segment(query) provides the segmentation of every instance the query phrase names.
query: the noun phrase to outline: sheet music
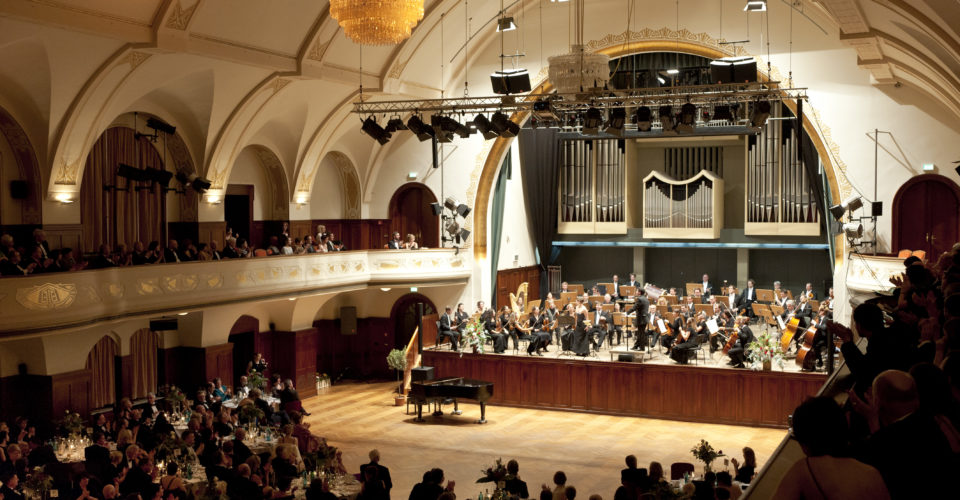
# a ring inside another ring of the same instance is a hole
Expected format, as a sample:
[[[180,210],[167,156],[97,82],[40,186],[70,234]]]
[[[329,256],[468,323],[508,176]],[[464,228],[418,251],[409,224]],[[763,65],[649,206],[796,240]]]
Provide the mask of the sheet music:
[[[660,332],[661,333],[666,333],[667,329],[663,319],[658,318],[657,321],[657,325]]]
[[[715,319],[708,319],[706,322],[706,326],[707,326],[710,333],[712,334],[716,334],[719,330],[719,328],[717,323]]]
[[[776,316],[776,317],[779,327],[781,330],[785,330],[786,326],[781,316]]]

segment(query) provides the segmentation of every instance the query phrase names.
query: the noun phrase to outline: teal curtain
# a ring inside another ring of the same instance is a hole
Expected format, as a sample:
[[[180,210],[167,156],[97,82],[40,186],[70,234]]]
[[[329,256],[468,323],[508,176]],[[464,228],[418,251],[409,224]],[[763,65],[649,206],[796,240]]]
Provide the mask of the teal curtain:
[[[497,274],[503,226],[503,218],[507,181],[512,173],[512,163],[510,150],[509,149],[504,159],[495,185],[491,218],[491,239],[492,243],[490,256],[491,260],[490,262],[492,275],[491,282],[491,289],[492,297],[490,303],[495,310],[500,306],[496,303],[497,293]]]

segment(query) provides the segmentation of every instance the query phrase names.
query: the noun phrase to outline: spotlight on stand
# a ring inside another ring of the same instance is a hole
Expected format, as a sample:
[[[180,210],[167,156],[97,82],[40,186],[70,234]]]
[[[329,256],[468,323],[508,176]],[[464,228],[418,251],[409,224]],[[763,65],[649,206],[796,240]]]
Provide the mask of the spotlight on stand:
[[[645,132],[651,130],[652,124],[652,112],[650,108],[646,106],[637,107],[634,117],[634,121],[636,122],[638,130]]]
[[[432,128],[426,125],[419,116],[413,115],[408,119],[407,124],[408,129],[417,136],[420,142],[423,142],[431,139],[434,133]]]
[[[490,77],[493,93],[505,95],[528,92],[531,90],[531,85],[529,75],[526,69],[519,68],[493,72]]]
[[[393,135],[375,122],[377,121],[371,116],[364,121],[361,128],[362,131],[376,140],[381,145],[387,144]]]
[[[187,174],[181,171],[176,173],[176,179],[183,185],[192,187],[197,192],[201,194],[203,193],[211,187],[211,183],[208,179],[201,178],[195,174]]]
[[[399,116],[395,116],[389,120],[385,129],[387,132],[392,133],[401,130],[408,130],[407,126]]]
[[[502,112],[499,111],[493,115],[492,120],[493,129],[494,129],[500,137],[516,137],[519,133],[520,129],[519,125],[513,122]]]
[[[841,220],[845,213],[855,211],[863,206],[862,198],[857,195],[852,195],[840,204],[831,206],[829,210],[836,220]]]
[[[659,119],[664,134],[669,134],[676,135],[675,124],[672,112],[672,106],[661,106],[658,111]]]
[[[585,135],[595,135],[599,133],[599,129],[603,122],[603,116],[600,110],[594,107],[588,108],[588,110],[584,118],[583,127],[582,125],[581,133]]]
[[[754,104],[751,116],[751,127],[758,132],[761,127],[765,125],[770,115],[771,107],[770,103],[767,101],[758,101]]]
[[[473,122],[479,132],[480,132],[486,141],[498,137],[498,133],[494,129],[493,125],[487,117],[483,114],[479,114],[475,117]]]
[[[846,237],[850,240],[854,240],[862,238],[863,234],[863,227],[861,223],[857,222],[849,222],[842,225],[842,230]]]
[[[612,108],[609,113],[609,117],[605,131],[608,134],[614,135],[619,137],[623,137],[625,129],[626,115],[626,110],[623,108]]]
[[[464,204],[458,202],[455,198],[451,197],[447,197],[444,201],[444,206],[462,217],[466,217],[471,211],[471,208]]]
[[[443,211],[443,207],[444,206],[439,203],[433,202],[435,203],[430,203],[430,206],[434,216],[440,216]]]
[[[150,180],[146,171],[123,163],[119,163],[117,169],[117,175],[131,181],[140,182],[145,182]]]
[[[172,135],[176,132],[176,127],[170,125],[160,120],[153,118],[148,118],[146,122],[146,126],[158,132],[162,132],[166,134]]]
[[[691,103],[687,102],[681,108],[679,119],[676,129],[679,133],[690,134],[694,133],[697,110],[696,106]]]

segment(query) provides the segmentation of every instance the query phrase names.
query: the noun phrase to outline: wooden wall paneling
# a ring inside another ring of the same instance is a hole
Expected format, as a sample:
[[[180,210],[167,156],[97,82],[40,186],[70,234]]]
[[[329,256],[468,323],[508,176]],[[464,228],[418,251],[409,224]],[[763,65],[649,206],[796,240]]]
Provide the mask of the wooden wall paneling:
[[[781,392],[783,388],[783,382],[775,379],[770,376],[766,376],[761,379],[762,383],[761,408],[762,408],[761,417],[761,422],[765,424],[775,425],[779,423],[781,419]]]
[[[663,413],[663,390],[664,370],[645,369],[641,382],[642,393],[641,400],[641,413],[647,415],[658,415]]]
[[[725,422],[737,422],[737,402],[739,398],[741,390],[740,389],[739,376],[735,374],[717,374],[714,378],[716,383],[717,403],[717,420]]]
[[[740,383],[740,390],[736,395],[739,402],[740,411],[738,412],[737,421],[753,424],[759,424],[762,420],[762,381],[759,377],[753,376],[741,376]]]
[[[184,249],[183,242],[188,239],[192,241],[199,248],[198,242],[207,242],[207,240],[200,239],[200,234],[197,222],[168,222],[167,227],[168,239],[176,239],[181,245],[181,250]],[[166,242],[160,241],[161,248],[166,248]],[[143,242],[145,246],[150,242]]]
[[[540,277],[540,271],[539,266],[530,266],[524,267],[497,271],[497,307],[501,308],[505,305],[510,305],[509,296],[510,293],[516,293],[517,289],[522,282],[529,282],[528,290],[529,294],[528,300],[538,300],[540,297],[539,289]]]
[[[132,395],[133,381],[133,355],[128,355],[126,356],[117,356],[121,362],[119,363],[120,371],[119,375],[121,382],[120,393],[116,395],[118,401],[124,397],[128,397]]]
[[[208,243],[212,241],[216,241],[219,249],[223,249],[225,245],[224,242],[226,227],[226,221],[214,221],[212,222],[197,222],[198,242],[203,243]]]
[[[294,379],[294,383],[301,397],[308,397],[316,394],[317,355],[318,335],[318,331],[314,328],[300,330],[295,333],[296,351],[296,376]]]
[[[158,385],[179,385],[178,377],[179,365],[179,347],[165,349],[158,349]]]
[[[51,405],[52,417],[61,416],[67,411],[76,412],[85,418],[89,413],[90,407],[89,397],[91,385],[91,370],[87,369],[75,371],[51,376],[50,379],[52,400]]]
[[[570,381],[571,395],[570,404],[572,408],[579,409],[587,409],[589,402],[589,375],[587,365],[583,363],[571,363],[567,372]]]
[[[229,343],[225,343],[219,345],[204,347],[205,364],[204,362],[205,369],[204,382],[210,381],[217,377],[227,381],[233,380],[233,344]]]
[[[263,221],[252,221],[249,235],[240,234],[241,238],[247,237],[251,248],[265,248],[266,239],[265,226]]]
[[[337,337],[340,335],[337,326],[333,320],[319,320],[314,322],[314,326],[317,331],[317,370],[334,378],[342,369],[341,363],[342,357],[338,356]]]
[[[523,402],[522,395],[522,364],[511,358],[504,358],[503,385],[503,402],[515,404],[519,404]]]
[[[435,345],[437,340],[438,328],[436,323],[439,319],[439,314],[423,315],[423,343],[424,347]]]
[[[610,371],[592,365],[587,365],[587,408],[591,410],[602,411],[607,408],[609,387],[612,380]]]
[[[310,235],[316,237],[315,229],[315,225],[313,225],[312,220],[291,220],[289,223],[289,231],[292,238],[299,238],[302,240],[305,236]]]
[[[536,369],[537,365],[536,361],[529,362],[520,364],[520,379],[515,382],[520,385],[521,391],[521,402],[531,402],[535,401],[538,390],[538,383]]]
[[[555,388],[555,405],[559,408],[570,408],[572,405],[572,386],[569,377],[571,366],[575,363],[568,361],[560,363],[556,370],[557,384]]]
[[[564,375],[560,371],[561,366],[553,363],[538,363],[535,368],[536,372],[535,376],[536,384],[534,399],[538,405],[553,405],[556,400],[556,387],[560,378]]]
[[[51,249],[71,248],[75,251],[94,251],[97,249],[81,249],[82,235],[83,228],[81,224],[47,224],[43,226],[47,239]]]

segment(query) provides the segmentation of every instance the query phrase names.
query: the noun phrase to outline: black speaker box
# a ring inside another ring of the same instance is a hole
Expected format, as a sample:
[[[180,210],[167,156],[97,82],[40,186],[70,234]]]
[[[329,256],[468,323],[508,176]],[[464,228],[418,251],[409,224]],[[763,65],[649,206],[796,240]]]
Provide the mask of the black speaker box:
[[[434,380],[434,367],[426,366],[420,366],[422,367],[412,368],[411,371],[411,382],[421,382]]]
[[[356,307],[350,306],[348,307],[341,307],[340,312],[341,335],[357,335],[357,326]]]
[[[872,203],[871,208],[871,215],[874,216],[882,216],[883,208],[883,201],[880,201]]]
[[[178,330],[178,319],[160,319],[158,320],[151,320],[149,325],[150,331],[165,331]]]
[[[623,362],[633,362],[634,360],[634,355],[629,353],[622,353],[618,355],[618,361]]]
[[[11,198],[16,199],[24,199],[28,198],[29,194],[29,186],[26,180],[11,180],[10,183],[10,188]]]

